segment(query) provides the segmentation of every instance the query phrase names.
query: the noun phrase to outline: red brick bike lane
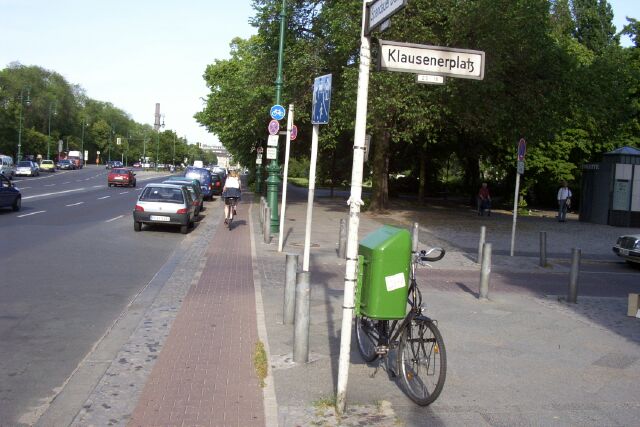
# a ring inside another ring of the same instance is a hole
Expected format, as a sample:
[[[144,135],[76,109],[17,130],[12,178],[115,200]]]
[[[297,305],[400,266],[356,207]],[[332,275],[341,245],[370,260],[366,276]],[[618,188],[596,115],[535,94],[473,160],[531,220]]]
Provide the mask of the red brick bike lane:
[[[263,396],[252,360],[258,338],[248,213],[249,202],[238,206],[238,214],[230,231],[222,222],[222,212],[209,212],[208,215],[219,216],[220,223],[207,249],[207,261],[199,282],[190,288],[134,411],[129,426],[265,426]]]

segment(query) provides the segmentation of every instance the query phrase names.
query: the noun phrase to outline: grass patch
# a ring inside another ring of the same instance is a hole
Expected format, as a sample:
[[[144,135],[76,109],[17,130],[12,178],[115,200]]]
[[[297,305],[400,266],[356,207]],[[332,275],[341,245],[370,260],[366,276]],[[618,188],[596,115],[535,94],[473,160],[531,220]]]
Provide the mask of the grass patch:
[[[261,341],[258,341],[255,346],[254,350],[253,361],[255,370],[259,380],[259,384],[262,389],[265,385],[265,379],[268,373],[268,366],[267,355],[265,350],[264,345]]]
[[[303,187],[308,187],[309,182],[308,178],[307,178],[288,177],[288,182],[296,186]]]

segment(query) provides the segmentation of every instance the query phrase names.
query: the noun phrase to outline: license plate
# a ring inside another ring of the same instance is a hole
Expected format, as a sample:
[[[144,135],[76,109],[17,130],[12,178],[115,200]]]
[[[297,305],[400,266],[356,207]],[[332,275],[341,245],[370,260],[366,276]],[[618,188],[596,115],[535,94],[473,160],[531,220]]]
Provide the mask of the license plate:
[[[151,215],[150,218],[150,220],[155,221],[166,221],[166,222],[170,221],[170,217],[164,216],[159,216]]]
[[[629,250],[627,249],[622,249],[621,247],[620,252],[620,254],[625,256],[629,255]]]

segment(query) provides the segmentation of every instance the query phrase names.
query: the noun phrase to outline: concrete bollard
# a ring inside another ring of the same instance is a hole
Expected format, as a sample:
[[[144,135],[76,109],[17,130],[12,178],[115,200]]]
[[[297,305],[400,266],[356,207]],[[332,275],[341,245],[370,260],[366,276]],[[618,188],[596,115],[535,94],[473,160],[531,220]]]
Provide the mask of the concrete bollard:
[[[580,265],[581,249],[572,248],[572,260],[570,274],[569,278],[569,282],[568,303],[577,303],[577,298],[578,278]]]
[[[307,270],[306,272],[299,272],[297,276],[297,281],[295,295],[295,314],[294,337],[293,360],[297,363],[307,363],[309,359],[309,330],[310,318],[309,314],[310,302],[310,274]]]
[[[547,242],[546,237],[546,232],[541,230],[540,235],[540,266],[545,267],[547,266],[547,261],[546,242]]]
[[[338,257],[343,259],[346,257],[347,237],[347,221],[343,217],[340,221],[339,237],[338,248]]]
[[[491,267],[491,263],[492,243],[485,243],[483,246],[482,252],[481,273],[480,277],[479,296],[480,299],[487,299],[488,297],[490,278]]]
[[[413,223],[412,232],[412,250],[413,254],[418,252],[419,244],[419,224],[416,222]]]
[[[269,244],[271,239],[270,222],[270,208],[266,205],[265,212],[265,219],[263,225],[263,227],[264,243]]]
[[[287,254],[286,255],[285,283],[284,292],[283,319],[283,324],[288,325],[293,324],[295,313],[295,301],[296,277],[298,265],[298,254]]]
[[[477,263],[480,263],[482,259],[483,253],[483,247],[485,243],[486,233],[486,226],[481,226],[480,231],[480,237],[478,246],[478,250]]]

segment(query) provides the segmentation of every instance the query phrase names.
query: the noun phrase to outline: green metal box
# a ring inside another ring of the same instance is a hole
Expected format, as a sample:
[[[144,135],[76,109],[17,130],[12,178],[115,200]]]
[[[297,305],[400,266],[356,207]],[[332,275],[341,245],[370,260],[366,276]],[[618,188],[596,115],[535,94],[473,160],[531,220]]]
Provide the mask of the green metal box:
[[[360,241],[359,248],[360,261],[359,266],[358,283],[356,293],[356,313],[370,318],[386,320],[404,318],[406,314],[411,250],[411,235],[407,230],[386,225],[366,236]]]

